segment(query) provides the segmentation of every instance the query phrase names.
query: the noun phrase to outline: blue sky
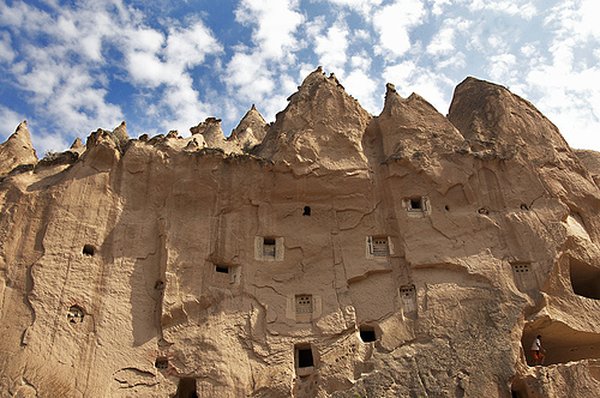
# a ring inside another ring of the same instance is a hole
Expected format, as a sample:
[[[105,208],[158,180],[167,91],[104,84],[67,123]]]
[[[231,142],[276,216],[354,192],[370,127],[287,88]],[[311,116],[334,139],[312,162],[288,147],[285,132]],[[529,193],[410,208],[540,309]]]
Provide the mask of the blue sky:
[[[600,150],[600,23],[600,2],[595,0],[534,1],[512,0],[199,0],[195,1],[45,0],[24,2],[0,0],[0,139],[9,136],[20,121],[27,118],[38,154],[66,149],[76,136],[83,138],[99,127],[111,129],[126,119],[130,136],[165,133],[175,129],[187,136],[190,127],[210,116],[221,118],[227,136],[253,102],[270,122],[307,74],[321,64],[327,73],[334,72],[346,89],[374,116],[381,112],[386,82],[393,82],[404,97],[416,91],[446,115],[454,87],[468,75],[500,83],[534,103],[559,128],[572,147]]]

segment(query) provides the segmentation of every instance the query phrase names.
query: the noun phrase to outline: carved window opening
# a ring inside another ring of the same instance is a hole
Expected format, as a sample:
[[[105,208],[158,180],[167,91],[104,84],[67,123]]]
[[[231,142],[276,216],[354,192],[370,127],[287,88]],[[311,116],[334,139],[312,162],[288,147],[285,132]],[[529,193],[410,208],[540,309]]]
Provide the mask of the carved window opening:
[[[582,262],[571,259],[570,262],[570,276],[572,289],[575,294],[584,297],[597,300],[600,299],[600,268],[596,268]]]
[[[167,357],[157,357],[155,361],[155,367],[160,370],[164,370],[168,368],[169,364]]]
[[[310,344],[298,344],[294,346],[294,359],[296,371],[296,374],[301,377],[307,376],[311,374],[314,370],[315,364],[315,360],[312,348]]]
[[[222,265],[215,265],[215,272],[220,273],[229,274],[230,272],[230,267]]]
[[[401,300],[401,303],[405,313],[409,314],[412,313],[416,313],[417,308],[417,304],[416,289],[414,285],[404,285],[399,288],[399,292]]]
[[[375,342],[377,339],[376,331],[375,331],[374,327],[366,325],[361,325],[359,329],[359,334],[362,341],[366,343],[371,342]]]
[[[530,264],[528,263],[514,263],[513,265],[512,263],[513,271],[517,274],[526,274],[530,272]]]
[[[266,258],[271,258],[275,259],[276,257],[276,239],[271,237],[266,237],[264,238],[263,239],[263,256]]]
[[[369,250],[369,254],[376,257],[385,257],[389,255],[389,248],[388,237],[369,237],[368,242]]]
[[[303,210],[303,216],[310,216],[311,214],[311,207],[309,206],[305,206]]]
[[[424,202],[422,197],[416,197],[414,198],[410,198],[408,201],[408,210],[411,211],[423,211],[425,207]]]
[[[313,314],[313,300],[312,295],[296,295],[295,300],[295,308],[296,314]]]
[[[84,316],[84,312],[82,308],[77,305],[72,305],[67,312],[67,318],[70,323],[77,324],[83,322]]]
[[[183,378],[179,380],[178,387],[177,391],[174,398],[198,398],[197,392],[196,379],[192,378]]]
[[[85,244],[83,248],[82,253],[87,256],[94,256],[95,252],[95,248],[94,246],[89,244]]]

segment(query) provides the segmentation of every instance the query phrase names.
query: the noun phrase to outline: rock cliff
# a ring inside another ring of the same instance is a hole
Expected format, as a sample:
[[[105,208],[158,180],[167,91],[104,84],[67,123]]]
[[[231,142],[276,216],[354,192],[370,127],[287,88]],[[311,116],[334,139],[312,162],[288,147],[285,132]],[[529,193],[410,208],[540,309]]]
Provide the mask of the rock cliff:
[[[598,153],[571,150],[555,127],[530,103],[497,85],[469,77],[457,87],[447,118],[416,94],[404,99],[388,84],[383,112],[373,117],[348,95],[336,78],[318,69],[308,76],[270,126],[253,106],[227,139],[217,118],[209,118],[192,129],[190,138],[176,133],[130,140],[124,123],[112,131],[99,129],[67,151],[37,160],[24,122],[0,149],[0,389],[2,396],[129,397],[358,397],[597,397],[600,386],[600,201]],[[538,334],[547,353],[543,364],[535,364],[529,348]]]

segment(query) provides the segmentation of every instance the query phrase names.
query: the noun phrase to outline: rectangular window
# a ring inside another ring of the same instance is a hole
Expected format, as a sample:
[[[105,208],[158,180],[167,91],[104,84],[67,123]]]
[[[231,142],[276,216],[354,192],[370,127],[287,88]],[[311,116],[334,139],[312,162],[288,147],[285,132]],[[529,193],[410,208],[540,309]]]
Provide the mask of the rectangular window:
[[[529,263],[521,262],[519,263],[512,263],[513,270],[516,274],[529,273],[530,269],[530,265]]]
[[[426,202],[424,197],[413,197],[411,198],[405,199],[406,206],[406,210],[410,212],[424,212],[426,209]]]
[[[305,348],[297,348],[297,350],[298,368],[302,368],[313,367],[314,365],[312,351],[313,350],[309,347]]]
[[[305,377],[309,376],[314,372],[317,362],[313,352],[312,347],[309,343],[303,343],[294,345],[294,363],[295,367],[296,375],[300,377]]]
[[[216,265],[215,267],[215,271],[218,273],[223,273],[228,274],[229,272],[229,267],[221,265]]]
[[[276,257],[276,239],[274,238],[269,238],[265,237],[263,240],[263,256],[268,258],[272,258],[275,259]]]
[[[295,298],[295,308],[296,314],[311,314],[313,311],[312,295],[297,295]]]
[[[376,257],[384,257],[389,255],[388,237],[369,237],[368,241],[369,247],[369,254]]]

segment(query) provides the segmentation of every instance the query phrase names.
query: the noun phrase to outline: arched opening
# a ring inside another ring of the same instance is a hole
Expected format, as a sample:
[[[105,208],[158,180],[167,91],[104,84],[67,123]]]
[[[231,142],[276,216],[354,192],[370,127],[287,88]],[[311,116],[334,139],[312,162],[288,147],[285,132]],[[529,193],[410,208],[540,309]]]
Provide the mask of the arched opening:
[[[196,390],[196,379],[192,378],[183,378],[179,380],[177,392],[173,398],[198,398]]]
[[[82,323],[84,318],[84,312],[82,308],[78,305],[74,305],[69,308],[69,309],[67,313],[67,318],[69,322],[75,324]]]
[[[576,260],[570,258],[570,276],[572,288],[574,293],[581,296],[593,299],[600,299],[600,268],[597,268]]]
[[[311,214],[311,210],[310,206],[305,206],[303,210],[303,216],[310,216]]]
[[[534,322],[525,327],[521,341],[527,362],[531,366],[536,365],[533,357],[532,348],[533,342],[539,334],[541,337],[541,345],[545,352],[542,351],[545,357],[541,365],[549,365],[587,359],[600,359],[600,333],[595,333],[578,331],[561,322],[555,321],[549,324],[537,324]]]
[[[374,327],[370,325],[361,325],[359,328],[359,335],[361,339],[364,343],[368,343],[377,341],[378,337],[376,331]]]
[[[164,370],[168,368],[169,364],[168,359],[165,357],[157,357],[155,361],[155,367],[160,370]]]
[[[89,244],[85,244],[82,251],[83,254],[89,256],[94,256],[95,252],[95,248],[94,246]]]

